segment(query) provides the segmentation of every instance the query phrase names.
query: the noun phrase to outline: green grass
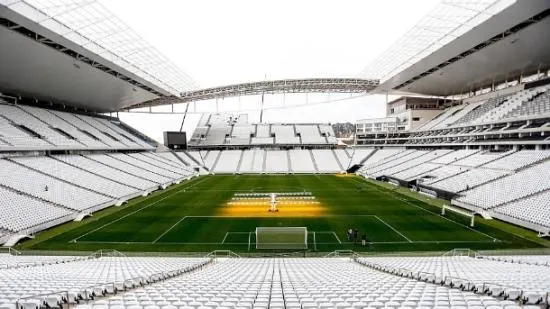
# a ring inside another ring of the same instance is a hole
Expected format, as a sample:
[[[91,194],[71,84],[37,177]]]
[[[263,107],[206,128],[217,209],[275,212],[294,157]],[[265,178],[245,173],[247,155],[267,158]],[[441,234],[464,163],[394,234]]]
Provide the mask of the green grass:
[[[550,242],[536,237],[536,233],[496,220],[485,220],[476,216],[477,227],[468,228],[469,219],[457,214],[451,213],[444,217],[439,215],[440,207],[445,201],[426,198],[403,188],[397,188],[356,177],[340,177],[333,175],[220,175],[201,177],[153,194],[148,197],[135,199],[125,206],[106,209],[81,222],[73,222],[53,228],[18,246],[18,249],[47,250],[84,250],[115,249],[123,251],[196,251],[204,252],[221,249],[226,249],[241,252],[256,252],[254,232],[257,226],[303,226],[308,228],[308,250],[327,251],[350,249],[360,251],[386,252],[391,251],[442,251],[457,248],[468,248],[478,250],[539,248],[550,247]],[[313,217],[224,217],[219,215],[219,211],[236,192],[294,192],[308,190],[326,207],[324,215]],[[347,239],[346,230],[351,227],[359,229],[360,236],[364,233],[372,244],[367,247],[363,247]]]

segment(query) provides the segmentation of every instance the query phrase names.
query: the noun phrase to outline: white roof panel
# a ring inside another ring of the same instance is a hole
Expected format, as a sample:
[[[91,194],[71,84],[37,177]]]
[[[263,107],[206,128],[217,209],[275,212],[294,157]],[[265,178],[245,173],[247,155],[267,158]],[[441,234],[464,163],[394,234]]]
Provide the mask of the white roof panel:
[[[4,5],[52,31],[87,49],[167,91],[175,95],[197,88],[194,80],[180,69],[172,62],[96,0],[0,0],[0,4]]]

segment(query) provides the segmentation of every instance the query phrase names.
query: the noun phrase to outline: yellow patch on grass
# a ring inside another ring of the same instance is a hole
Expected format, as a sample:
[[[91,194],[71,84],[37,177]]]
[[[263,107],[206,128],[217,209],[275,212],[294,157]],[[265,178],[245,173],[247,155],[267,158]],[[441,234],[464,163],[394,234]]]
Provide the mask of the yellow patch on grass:
[[[313,217],[322,215],[325,211],[325,207],[317,201],[289,200],[279,201],[277,205],[278,212],[269,212],[270,207],[270,203],[265,200],[257,199],[252,200],[232,201],[227,203],[218,211],[218,215],[240,217],[244,217],[248,216],[253,217]]]

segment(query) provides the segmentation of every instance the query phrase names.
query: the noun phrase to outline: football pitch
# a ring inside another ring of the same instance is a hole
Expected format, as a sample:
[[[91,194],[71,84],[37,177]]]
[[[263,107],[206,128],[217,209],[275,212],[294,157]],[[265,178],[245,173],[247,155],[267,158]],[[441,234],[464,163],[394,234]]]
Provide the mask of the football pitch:
[[[439,207],[425,197],[408,194],[355,176],[335,175],[213,175],[199,177],[145,197],[138,198],[121,207],[112,207],[97,213],[81,222],[72,222],[41,233],[35,239],[22,243],[18,248],[38,250],[78,250],[93,251],[101,249],[150,252],[171,251],[207,252],[215,250],[232,250],[236,252],[265,252],[256,248],[256,236],[254,232],[257,227],[307,227],[307,251],[329,252],[339,250],[372,251],[443,251],[457,248],[484,249],[509,249],[547,247],[543,240],[538,241],[532,232],[494,220],[486,220],[476,217],[476,227],[469,227],[469,218],[453,213],[441,216]],[[277,212],[269,212],[269,203],[253,195],[272,192],[287,195],[279,199]],[[358,231],[358,240],[348,236],[347,232],[350,228]],[[367,247],[360,244],[362,235],[368,239]]]

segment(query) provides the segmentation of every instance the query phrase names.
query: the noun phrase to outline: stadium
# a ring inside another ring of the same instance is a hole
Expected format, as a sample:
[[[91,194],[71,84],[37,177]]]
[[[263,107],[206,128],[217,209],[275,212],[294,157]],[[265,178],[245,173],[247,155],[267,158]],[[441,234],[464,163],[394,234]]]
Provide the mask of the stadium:
[[[115,14],[100,0],[0,0],[0,287],[0,309],[76,308],[80,309],[303,308],[550,308],[550,13],[550,0],[442,0],[424,16],[415,16],[416,24],[358,74],[270,78],[202,86]],[[368,97],[383,98],[384,117],[373,117],[349,106]],[[338,109],[357,115],[354,124],[339,123],[331,113]],[[177,126],[152,127],[158,115],[177,118]],[[324,110],[325,121],[309,120]],[[268,115],[277,109],[282,116],[273,121]]]

